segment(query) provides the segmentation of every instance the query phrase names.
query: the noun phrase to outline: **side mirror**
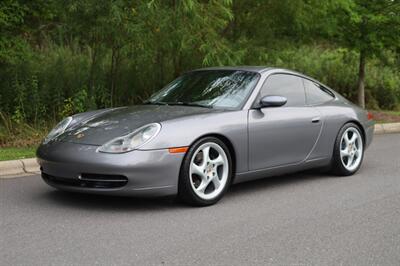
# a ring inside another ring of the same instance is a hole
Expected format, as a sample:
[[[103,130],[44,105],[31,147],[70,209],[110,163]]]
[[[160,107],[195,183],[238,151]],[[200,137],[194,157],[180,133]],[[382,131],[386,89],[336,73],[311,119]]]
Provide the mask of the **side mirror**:
[[[260,107],[277,107],[285,105],[287,102],[287,98],[282,96],[268,95],[261,98],[260,103]]]

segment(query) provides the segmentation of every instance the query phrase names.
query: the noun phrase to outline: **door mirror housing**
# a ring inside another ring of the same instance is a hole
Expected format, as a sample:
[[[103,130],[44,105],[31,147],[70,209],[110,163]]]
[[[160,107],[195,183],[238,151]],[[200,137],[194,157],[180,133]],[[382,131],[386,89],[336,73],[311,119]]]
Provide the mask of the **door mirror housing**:
[[[287,98],[282,96],[274,95],[268,95],[263,97],[262,97],[259,104],[261,108],[266,107],[277,107],[285,105],[287,102]]]

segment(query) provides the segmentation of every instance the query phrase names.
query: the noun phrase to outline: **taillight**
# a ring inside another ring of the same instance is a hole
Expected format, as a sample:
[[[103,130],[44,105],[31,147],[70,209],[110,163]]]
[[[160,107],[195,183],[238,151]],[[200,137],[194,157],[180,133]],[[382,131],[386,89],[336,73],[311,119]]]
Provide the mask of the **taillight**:
[[[374,118],[372,113],[371,112],[367,112],[367,116],[368,120],[373,120],[373,118]]]

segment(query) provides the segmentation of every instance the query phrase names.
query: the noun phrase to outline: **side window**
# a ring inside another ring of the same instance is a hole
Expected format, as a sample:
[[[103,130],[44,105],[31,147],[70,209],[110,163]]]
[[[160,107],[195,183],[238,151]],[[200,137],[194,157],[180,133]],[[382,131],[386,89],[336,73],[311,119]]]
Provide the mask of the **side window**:
[[[332,95],[327,91],[326,91],[317,84],[309,80],[303,79],[306,95],[307,104],[312,105],[314,105],[324,103],[333,99],[335,97]]]
[[[305,104],[305,98],[304,87],[302,81],[302,79],[298,77],[293,75],[279,74],[275,74],[268,77],[261,90],[261,97],[268,95],[274,95],[283,96],[287,98],[287,103],[283,106],[287,107],[304,106]]]

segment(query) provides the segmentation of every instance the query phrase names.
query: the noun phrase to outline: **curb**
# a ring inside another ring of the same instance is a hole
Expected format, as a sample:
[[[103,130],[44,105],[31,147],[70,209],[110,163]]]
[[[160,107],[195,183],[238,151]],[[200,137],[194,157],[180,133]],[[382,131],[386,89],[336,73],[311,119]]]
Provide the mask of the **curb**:
[[[40,168],[36,160],[36,158],[31,158],[29,159],[12,160],[8,161],[0,161],[0,179],[13,178],[19,176],[27,176],[31,175],[40,174]]]
[[[375,134],[381,134],[396,133],[400,133],[400,122],[398,123],[393,123],[379,124],[375,124],[374,133]]]
[[[36,158],[31,158],[29,159],[25,159],[6,161],[0,161],[0,179],[12,178],[22,176],[27,176],[31,175],[40,174],[40,168],[37,162]],[[388,123],[386,124],[375,124],[374,133],[377,135],[393,133],[400,133],[400,123]]]

